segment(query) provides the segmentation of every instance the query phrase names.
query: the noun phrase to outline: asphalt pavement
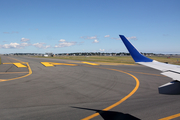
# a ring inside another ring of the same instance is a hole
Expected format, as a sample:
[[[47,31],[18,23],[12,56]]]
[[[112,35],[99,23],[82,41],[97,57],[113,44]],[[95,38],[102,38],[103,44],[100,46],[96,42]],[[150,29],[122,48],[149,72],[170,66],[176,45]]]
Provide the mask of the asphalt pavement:
[[[158,86],[166,83],[172,81],[171,79],[161,75],[159,71],[139,65],[125,65],[103,64],[84,61],[78,61],[43,58],[38,58],[23,56],[1,56],[0,75],[0,119],[5,120],[48,120],[52,119],[56,120],[89,120],[87,119],[96,120],[138,120],[156,120],[169,117],[169,118],[165,120],[171,119],[176,120],[180,119],[180,95],[164,95],[158,93]],[[43,61],[50,65],[42,64]],[[176,114],[176,117],[172,116]],[[26,67],[19,67],[24,66]]]

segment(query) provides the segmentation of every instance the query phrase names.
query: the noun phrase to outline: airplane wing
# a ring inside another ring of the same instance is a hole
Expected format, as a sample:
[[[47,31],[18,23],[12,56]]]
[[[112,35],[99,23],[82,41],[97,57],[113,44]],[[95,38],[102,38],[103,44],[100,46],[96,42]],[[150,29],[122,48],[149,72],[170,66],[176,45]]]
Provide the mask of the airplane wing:
[[[160,86],[159,89],[159,93],[160,92],[165,94],[166,94],[163,88],[163,90],[163,92],[162,91],[162,89],[161,90],[162,87],[168,89],[165,91],[170,94],[176,94],[177,94],[177,90],[178,92],[179,95],[180,93],[180,66],[178,65],[167,64],[165,63],[159,62],[155,60],[153,60],[141,54],[138,51],[123,35],[119,35],[129,52],[136,63],[149,67],[162,71],[162,73],[160,74],[162,74],[173,79],[174,81],[170,83]],[[170,89],[171,92],[167,92],[167,90],[169,91],[171,85],[171,87],[173,87],[177,88],[174,86],[176,86],[179,88],[176,90],[174,90],[174,88],[173,89],[173,93],[172,92]]]

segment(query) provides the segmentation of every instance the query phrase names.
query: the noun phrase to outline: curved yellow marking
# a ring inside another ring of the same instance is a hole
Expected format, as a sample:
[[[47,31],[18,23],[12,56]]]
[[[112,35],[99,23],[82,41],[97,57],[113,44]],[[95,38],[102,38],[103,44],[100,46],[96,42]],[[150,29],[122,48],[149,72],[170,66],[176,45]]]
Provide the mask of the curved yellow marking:
[[[115,69],[104,68],[98,67],[98,68],[111,70],[123,73],[127,74],[134,78],[136,82],[136,85],[134,89],[126,96],[119,101],[104,109],[102,110],[107,111],[117,106],[126,100],[130,97],[136,92],[139,87],[140,83],[138,79],[133,75],[129,73],[119,70]],[[94,113],[96,114],[93,114],[85,118],[81,119],[82,120],[88,120],[93,118],[99,115],[99,113]]]
[[[0,82],[8,81],[22,78],[26,77],[32,74],[32,71],[28,63],[26,63],[28,67],[29,73],[23,76],[9,79],[1,79]]]
[[[175,118],[180,117],[180,113],[177,114],[164,118],[158,120],[170,120]]]
[[[165,76],[160,74],[156,74],[146,73],[141,72],[129,71],[125,71],[128,72],[141,74],[144,74],[149,75],[156,76],[167,77]]]
[[[32,71],[28,63],[29,62],[23,62],[14,58],[10,58],[10,57],[8,58],[13,59],[22,63],[26,64],[28,68],[29,72],[29,73],[23,76],[9,79],[0,79],[0,82],[8,81],[22,78],[26,77],[32,74]]]

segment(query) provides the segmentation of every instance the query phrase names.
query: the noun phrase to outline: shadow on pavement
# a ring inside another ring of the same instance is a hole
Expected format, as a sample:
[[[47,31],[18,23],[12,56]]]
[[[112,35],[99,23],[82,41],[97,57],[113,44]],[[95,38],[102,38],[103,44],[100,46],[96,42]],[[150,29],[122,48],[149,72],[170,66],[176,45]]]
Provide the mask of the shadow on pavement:
[[[94,109],[85,108],[77,107],[73,107],[72,105],[72,108],[74,108],[88,110],[94,111],[99,113],[101,117],[105,120],[140,120],[140,119],[133,116],[129,114],[125,114],[120,112],[110,111],[106,111]]]

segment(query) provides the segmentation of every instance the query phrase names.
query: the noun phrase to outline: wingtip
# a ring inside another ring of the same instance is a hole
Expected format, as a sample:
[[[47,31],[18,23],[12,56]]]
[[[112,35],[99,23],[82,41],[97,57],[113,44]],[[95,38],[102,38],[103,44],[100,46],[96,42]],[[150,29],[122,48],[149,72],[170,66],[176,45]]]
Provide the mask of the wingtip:
[[[119,36],[123,41],[123,37],[124,38],[126,37],[123,35],[119,35]]]
[[[152,62],[153,60],[149,58],[148,58],[140,53],[128,40],[124,35],[119,35],[121,39],[125,45],[129,52],[133,58],[135,62]]]
[[[125,35],[119,35],[121,37]]]

